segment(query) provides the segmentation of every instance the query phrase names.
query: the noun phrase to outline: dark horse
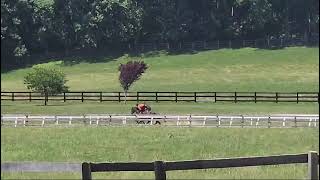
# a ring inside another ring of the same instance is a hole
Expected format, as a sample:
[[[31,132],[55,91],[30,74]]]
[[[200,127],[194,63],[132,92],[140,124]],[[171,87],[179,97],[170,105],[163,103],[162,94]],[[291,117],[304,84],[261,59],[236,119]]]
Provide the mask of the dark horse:
[[[131,114],[154,114],[156,113],[151,112],[151,107],[147,105],[145,105],[146,107],[145,111],[141,112],[136,106],[131,108]],[[139,119],[135,122],[137,122],[137,124],[150,124],[151,122],[149,119],[146,123],[145,120],[141,119]],[[159,125],[161,124],[160,121],[156,121],[155,124],[159,124]]]

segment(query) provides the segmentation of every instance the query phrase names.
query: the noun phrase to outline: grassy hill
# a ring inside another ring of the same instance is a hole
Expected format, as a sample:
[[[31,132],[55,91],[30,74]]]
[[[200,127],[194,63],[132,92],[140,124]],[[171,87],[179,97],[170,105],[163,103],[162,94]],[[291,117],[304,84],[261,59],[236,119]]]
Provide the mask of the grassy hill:
[[[278,50],[267,50],[250,48],[236,49],[238,50],[225,49],[201,52],[194,54],[168,55],[165,51],[151,56],[147,54],[137,57],[131,57],[125,55],[115,59],[104,58],[98,63],[90,63],[91,59],[79,62],[77,58],[67,61],[72,63],[71,65],[62,60],[54,60],[46,65],[59,66],[67,75],[68,85],[71,91],[120,91],[121,89],[118,79],[118,68],[119,64],[131,60],[144,60],[150,67],[140,80],[132,86],[131,91],[239,91],[302,91],[319,91],[319,53],[318,48],[292,47]],[[1,74],[1,91],[22,91],[26,89],[22,79],[31,68],[26,68]]]

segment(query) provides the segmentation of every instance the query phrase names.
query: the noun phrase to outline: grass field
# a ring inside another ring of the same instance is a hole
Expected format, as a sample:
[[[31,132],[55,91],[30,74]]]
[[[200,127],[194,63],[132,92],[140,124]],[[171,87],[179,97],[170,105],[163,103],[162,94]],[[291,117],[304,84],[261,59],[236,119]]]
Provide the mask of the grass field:
[[[221,114],[239,114],[248,115],[261,114],[265,115],[270,114],[319,114],[319,104],[317,103],[266,103],[235,103],[229,102],[207,103],[197,103],[187,102],[171,103],[163,102],[159,103],[151,102],[149,104],[154,112],[161,114]],[[82,102],[49,102],[47,106],[44,106],[42,101],[34,102],[21,102],[2,101],[1,106],[1,113],[12,114],[22,113],[23,114],[57,114],[64,115],[100,114],[129,114],[132,106],[134,106],[136,102],[130,102],[126,104],[115,102]]]
[[[75,162],[89,161],[94,162],[106,162],[151,161],[159,160],[170,161],[237,157],[305,153],[311,150],[319,151],[319,130],[307,128],[281,129],[226,129],[206,128],[122,127],[79,127],[77,128],[1,128],[1,162],[22,161]],[[140,80],[133,85],[130,91],[251,91],[291,92],[304,91],[319,91],[319,48],[292,47],[278,50],[267,50],[248,48],[234,50],[226,49],[199,52],[195,54],[170,55],[163,51],[155,55],[145,54],[138,57],[130,57],[126,55],[113,59],[104,58],[95,63],[90,63],[93,59],[82,61],[76,58],[66,61],[57,59],[45,65],[60,67],[66,74],[68,80],[67,84],[71,91],[121,91],[118,79],[118,65],[133,59],[145,61],[150,67]],[[208,103],[155,103],[149,103],[153,111],[162,114],[264,114],[318,114],[319,103],[232,103],[228,102]],[[224,178],[235,179],[305,179],[307,172],[307,165],[289,165],[185,171],[175,171],[166,173],[168,178],[220,179]],[[128,114],[135,102],[124,103],[94,102],[55,102],[49,101],[49,106],[44,106],[42,102],[19,102],[1,101],[1,113],[54,114],[74,114],[115,113]],[[25,68],[1,74],[1,91],[27,91],[23,82],[23,78],[31,68]],[[1,173],[1,179],[53,179],[80,178],[82,174],[76,173]],[[153,179],[155,175],[151,172],[119,172],[115,173],[94,173],[93,178],[106,179],[144,178]]]
[[[316,129],[302,128],[288,129],[243,129],[182,128],[168,128],[156,127],[134,128],[120,127],[116,128],[100,127],[92,128],[1,128],[1,156],[2,162],[22,161],[71,162],[81,162],[85,161],[96,162],[123,162],[134,161],[147,162],[157,160],[173,161],[197,159],[208,159],[234,157],[270,155],[304,153],[312,150],[319,151],[319,145],[318,141],[319,131]],[[168,172],[168,178],[194,178],[198,179],[211,178],[231,178],[254,179],[263,178],[272,179],[276,178],[285,179],[302,179],[306,178],[307,170],[307,165],[281,165],[277,166],[252,167],[248,168],[237,168]],[[27,178],[31,179],[38,178],[80,178],[82,174],[72,173],[1,173],[1,179],[18,178]],[[92,178],[106,178],[115,179],[134,178],[138,179],[143,178],[147,178],[151,179],[155,177],[152,172],[119,172],[115,173],[94,173]]]
[[[115,59],[104,58],[98,63],[88,63],[93,59],[87,59],[88,62],[78,62],[78,59],[74,58],[74,66],[58,59],[48,64],[59,67],[66,73],[68,81],[67,83],[71,91],[120,91],[121,89],[118,79],[118,67],[120,63],[124,63],[129,60],[144,60],[150,67],[140,80],[133,84],[131,91],[232,91],[248,91],[252,92],[257,91],[287,92],[304,91],[319,91],[319,48],[292,47],[278,50],[268,50],[249,48],[235,49],[237,50],[225,49],[200,52],[196,54],[169,55],[164,52],[153,56],[143,55],[140,57],[130,57],[125,55]],[[26,68],[1,74],[1,91],[22,91],[26,89],[22,79],[31,68]]]

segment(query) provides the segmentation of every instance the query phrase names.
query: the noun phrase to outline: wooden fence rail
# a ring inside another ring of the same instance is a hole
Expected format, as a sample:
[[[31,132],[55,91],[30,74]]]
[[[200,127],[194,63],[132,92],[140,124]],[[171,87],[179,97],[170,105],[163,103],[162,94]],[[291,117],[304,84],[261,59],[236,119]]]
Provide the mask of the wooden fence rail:
[[[253,157],[236,158],[228,159],[204,160],[170,162],[158,161],[147,163],[131,162],[133,163],[90,163],[84,162],[82,165],[82,180],[92,180],[92,175],[91,177],[92,172],[120,171],[155,171],[155,180],[166,180],[166,171],[183,170],[203,169],[216,168],[244,167],[251,166],[276,165],[283,164],[308,163],[308,179],[313,180],[318,179],[318,171],[319,157],[317,153],[312,151],[307,154],[281,155],[275,156]]]
[[[100,172],[123,171],[154,171],[156,180],[166,180],[166,171],[185,170],[219,168],[241,167],[271,165],[288,164],[303,163],[307,163],[308,165],[307,179],[314,180],[318,180],[318,171],[319,157],[318,153],[314,151],[310,151],[309,153],[302,154],[284,155],[253,157],[232,158],[211,160],[196,160],[188,161],[166,162],[162,161],[148,162],[139,162],[117,163],[89,163],[85,162],[81,164],[79,163],[69,163],[39,162],[40,163],[32,162],[9,162],[1,163],[1,171],[6,172],[77,172],[75,173],[82,172],[82,179],[87,180],[92,180],[91,172]]]
[[[39,100],[47,102],[48,101],[82,101],[80,102],[89,101],[101,101],[99,102],[108,101],[121,102],[125,100],[125,96],[127,99],[127,101],[134,101],[138,102],[147,101],[159,102],[163,101],[182,102],[180,101],[189,102],[218,102],[225,101],[237,103],[240,102],[273,102],[277,103],[282,102],[293,102],[297,103],[302,102],[319,102],[319,92],[128,92],[126,96],[125,95],[123,92],[65,92],[60,94],[54,95],[45,95],[38,92],[1,92],[1,101],[37,101]]]

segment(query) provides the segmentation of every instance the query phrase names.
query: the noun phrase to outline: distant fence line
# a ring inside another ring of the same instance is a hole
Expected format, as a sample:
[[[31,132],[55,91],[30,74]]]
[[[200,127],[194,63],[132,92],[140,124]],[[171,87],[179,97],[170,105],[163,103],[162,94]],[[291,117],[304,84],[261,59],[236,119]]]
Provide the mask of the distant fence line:
[[[181,127],[211,127],[222,128],[226,127],[257,128],[296,128],[300,127],[311,128],[319,126],[319,115],[146,115],[148,114],[140,115],[123,115],[101,114],[71,115],[25,115],[21,114],[19,115],[1,114],[1,126],[6,127],[16,127],[20,126],[25,127],[53,127],[51,126],[61,127],[81,125],[98,126],[130,126],[153,125],[159,122],[160,126]]]
[[[128,49],[131,51],[143,52],[147,51],[162,50],[175,50],[175,51],[179,50],[183,51],[188,50],[210,50],[226,48],[241,48],[245,47],[260,48],[280,48],[294,46],[319,46],[319,41],[318,37],[313,37],[308,41],[303,37],[296,37],[292,38],[268,38],[264,39],[246,40],[225,40],[205,41],[183,42],[179,42],[171,43],[167,42],[157,43],[142,43],[128,44]]]
[[[163,162],[165,161],[143,162],[132,162],[110,163],[89,163],[85,162],[81,164],[79,163],[43,163],[25,162],[1,163],[1,170],[4,172],[66,172],[82,172],[82,180],[92,180],[92,172],[101,172],[124,171],[154,171],[156,180],[166,180],[166,171],[185,170],[205,169],[218,168],[243,167],[273,165],[307,163],[308,168],[306,180],[317,180],[319,176],[318,171],[319,157],[318,153],[314,151],[309,152],[304,154],[276,155],[270,156],[250,157],[230,158],[210,160],[175,161],[171,161]]]
[[[1,101],[35,101],[39,100],[54,101],[82,101],[80,102],[89,101],[101,101],[99,102],[108,101],[121,102],[125,101],[125,96],[127,101],[134,101],[139,102],[148,101],[159,102],[164,101],[179,102],[183,101],[188,102],[221,102],[221,101],[238,103],[236,102],[276,102],[274,103],[283,102],[293,102],[297,103],[302,102],[319,102],[319,92],[128,92],[126,97],[124,92],[65,92],[60,94],[47,96],[38,92],[1,92]]]

